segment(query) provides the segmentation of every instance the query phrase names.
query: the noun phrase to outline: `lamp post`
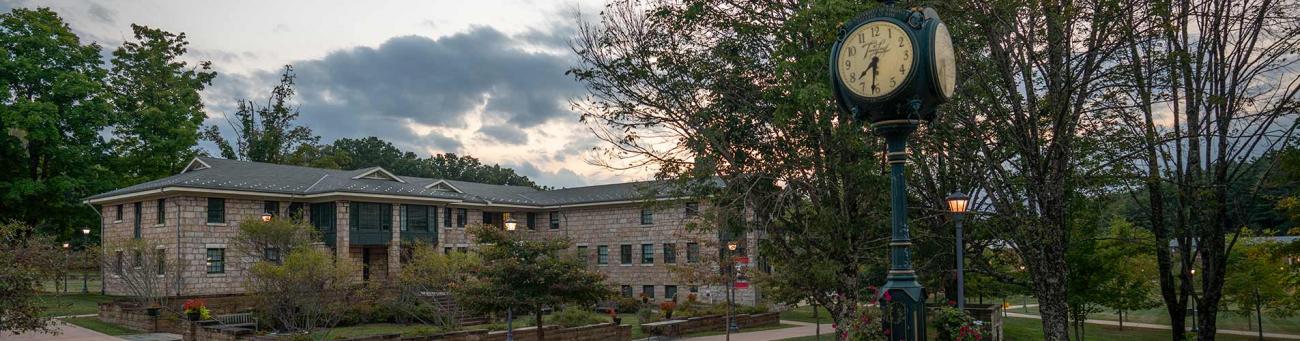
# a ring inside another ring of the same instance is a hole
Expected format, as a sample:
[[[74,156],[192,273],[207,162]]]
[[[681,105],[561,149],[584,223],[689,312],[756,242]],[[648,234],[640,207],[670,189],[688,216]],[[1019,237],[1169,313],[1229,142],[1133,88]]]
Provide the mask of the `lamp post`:
[[[726,340],[730,341],[730,336],[735,328],[734,317],[734,304],[735,268],[734,260],[728,263],[729,268],[728,273],[727,294],[728,306],[727,319],[726,317],[727,327]],[[727,243],[728,257],[734,257],[734,254],[738,247],[737,241],[730,241]]]
[[[65,294],[67,292],[68,282],[68,276],[66,275],[66,271],[68,267],[69,255],[70,248],[71,244],[65,241],[62,245],[64,252],[65,257],[63,265],[64,271],[61,272],[60,277],[62,277],[63,288],[62,289]]]
[[[956,266],[957,288],[957,306],[960,311],[964,311],[965,302],[964,287],[964,245],[963,238],[962,219],[967,210],[969,199],[967,195],[959,191],[949,195],[946,199],[947,205],[954,218],[956,234]]]
[[[1198,316],[1197,291],[1195,285],[1193,285],[1192,290],[1190,297],[1192,301],[1192,316],[1191,316],[1193,324],[1191,331],[1194,334],[1199,332],[1198,323]],[[1190,275],[1193,279],[1196,274],[1196,269],[1193,267],[1190,271]]]
[[[83,237],[83,252],[88,250],[89,235],[91,231],[89,228],[84,228],[81,230]],[[83,275],[83,283],[82,294],[88,294],[88,269],[82,269]],[[83,255],[83,260],[89,257],[88,253],[87,255]]]
[[[508,307],[507,312],[507,328],[506,341],[513,341],[513,307]],[[507,213],[507,218],[504,223],[504,226],[507,231],[515,231],[517,227],[517,221]]]
[[[1021,298],[1023,298],[1022,303],[1022,312],[1027,313],[1028,313],[1027,306],[1028,305],[1027,300],[1029,295],[1025,295]],[[1019,270],[1022,272],[1025,271],[1026,267],[1024,265],[1020,265],[1022,266],[1019,266]]]

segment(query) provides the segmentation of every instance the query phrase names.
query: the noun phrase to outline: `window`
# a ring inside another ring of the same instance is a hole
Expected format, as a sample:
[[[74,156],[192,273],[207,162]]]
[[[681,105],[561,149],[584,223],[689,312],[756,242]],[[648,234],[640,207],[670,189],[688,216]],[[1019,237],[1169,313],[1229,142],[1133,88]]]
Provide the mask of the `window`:
[[[142,204],[143,203],[139,202],[134,203],[133,220],[133,233],[134,239],[141,239],[142,211]]]
[[[699,291],[699,290],[698,286],[693,285],[688,287],[688,291],[692,293],[698,293]]]
[[[549,213],[549,229],[560,229],[560,211],[553,211]]]
[[[677,295],[677,286],[673,285],[667,285],[663,288],[665,288],[665,293],[664,297],[667,299],[675,299]]]
[[[124,207],[122,204],[118,204],[117,206],[116,204],[116,214],[115,221],[122,221],[124,215],[123,211]]]
[[[134,250],[133,253],[133,259],[132,268],[137,269],[141,268],[143,265],[143,256],[140,250]]]
[[[698,243],[687,243],[687,263],[695,263],[699,262],[699,257],[700,249]]]
[[[597,248],[597,264],[608,264],[609,253],[608,246],[604,245],[599,245]]]
[[[207,274],[222,274],[225,270],[225,248],[206,248],[207,264]]]
[[[329,231],[334,230],[337,222],[336,215],[336,207],[334,202],[328,202],[324,203],[314,203],[310,205],[310,221],[313,226],[322,231]]]
[[[536,228],[536,213],[532,212],[528,212],[526,215],[526,225],[529,230],[535,230]]]
[[[349,225],[351,230],[389,230],[392,226],[392,211],[391,204],[381,203],[352,202],[350,209],[350,223]]]
[[[159,276],[165,275],[166,271],[166,260],[165,249],[155,249],[155,257],[156,271]]]
[[[652,285],[643,285],[642,289],[642,293],[647,297],[652,299],[655,298],[655,293],[654,286]]]
[[[676,262],[675,244],[671,243],[664,243],[663,246],[664,263],[669,264],[677,263]]]
[[[225,202],[223,198],[208,198],[207,209],[207,223],[225,223]]]
[[[625,245],[620,245],[620,258],[621,264],[632,264],[632,245],[628,244],[623,244]]]
[[[279,216],[279,201],[264,201],[263,209],[263,213],[268,214],[272,216]]]
[[[158,199],[156,203],[156,212],[157,220],[156,224],[161,225],[165,224],[166,218],[165,199]]]
[[[624,297],[629,297],[627,298],[633,297],[633,291],[632,286],[628,285],[622,285],[620,289],[621,295]]]
[[[461,246],[463,247],[457,247],[457,251],[461,253],[468,253],[468,247]]]
[[[402,216],[401,223],[401,230],[405,231],[409,230],[420,231],[429,231],[432,225],[431,221],[436,219],[436,209],[431,209],[431,206],[417,205],[401,205],[401,212]]]
[[[482,218],[481,222],[486,225],[495,225],[497,224],[496,219],[493,219],[497,216],[494,213],[490,212],[482,212]]]
[[[641,244],[641,253],[642,255],[641,260],[641,264],[654,264],[654,255],[653,244]]]
[[[295,202],[289,205],[288,209],[288,213],[290,218],[295,221],[302,221],[305,217],[309,217],[310,212],[308,212],[309,208],[308,208],[307,204]]]
[[[448,255],[451,253],[452,249],[452,247],[444,247],[444,255]]]
[[[650,209],[642,209],[641,211],[640,220],[642,225],[649,225],[653,224],[653,211]]]
[[[699,212],[698,202],[689,202],[685,204],[685,216],[689,217],[693,217],[698,216]]]
[[[264,249],[264,255],[263,259],[268,262],[279,264],[283,264],[281,262],[280,249],[273,247],[269,247]]]
[[[431,231],[436,230],[438,225],[438,206],[428,206],[428,229]]]
[[[583,245],[581,246],[577,246],[577,256],[583,263],[588,262],[588,246]]]
[[[457,209],[457,221],[456,223],[457,227],[465,227],[467,223],[468,217],[468,210],[464,208],[459,208],[461,209]]]
[[[114,265],[113,269],[115,274],[119,276],[123,274],[123,251],[116,251],[115,254]],[[119,207],[120,209],[120,204]]]
[[[449,208],[444,208],[444,227],[452,227],[452,209],[448,207]]]

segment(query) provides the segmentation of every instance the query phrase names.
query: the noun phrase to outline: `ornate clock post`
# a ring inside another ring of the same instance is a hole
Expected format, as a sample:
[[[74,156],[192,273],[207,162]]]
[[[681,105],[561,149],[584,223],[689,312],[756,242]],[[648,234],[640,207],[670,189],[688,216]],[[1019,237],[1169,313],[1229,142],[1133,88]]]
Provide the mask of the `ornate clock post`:
[[[891,1],[886,1],[884,6],[863,13],[843,25],[831,54],[831,76],[837,103],[857,120],[869,123],[875,132],[885,138],[891,171],[891,215],[890,270],[880,295],[885,331],[891,340],[926,340],[924,293],[912,267],[910,234],[907,224],[907,198],[904,168],[908,157],[906,143],[909,136],[921,123],[932,121],[936,115],[936,107],[950,97],[955,89],[955,59],[948,31],[933,9],[896,9]]]

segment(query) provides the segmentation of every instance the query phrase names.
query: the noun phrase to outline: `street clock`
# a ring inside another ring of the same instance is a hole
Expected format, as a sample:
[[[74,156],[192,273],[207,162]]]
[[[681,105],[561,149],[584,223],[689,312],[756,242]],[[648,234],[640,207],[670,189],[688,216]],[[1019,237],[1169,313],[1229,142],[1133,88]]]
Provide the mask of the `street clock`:
[[[935,119],[935,107],[951,98],[956,89],[956,73],[955,56],[948,30],[933,9],[902,9],[887,5],[863,13],[843,25],[831,53],[830,68],[836,100],[841,108],[859,120],[869,123],[898,120],[929,121]]]

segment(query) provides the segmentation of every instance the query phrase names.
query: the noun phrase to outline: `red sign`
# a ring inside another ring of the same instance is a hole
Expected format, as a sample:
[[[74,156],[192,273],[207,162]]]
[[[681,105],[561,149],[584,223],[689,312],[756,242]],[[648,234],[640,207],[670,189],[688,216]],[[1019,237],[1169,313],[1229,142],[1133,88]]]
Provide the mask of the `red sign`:
[[[735,262],[741,264],[749,264],[750,262],[750,258],[746,256],[737,256],[739,257],[735,257]]]
[[[745,289],[749,287],[749,282],[747,281],[736,281],[734,287],[738,289]]]

